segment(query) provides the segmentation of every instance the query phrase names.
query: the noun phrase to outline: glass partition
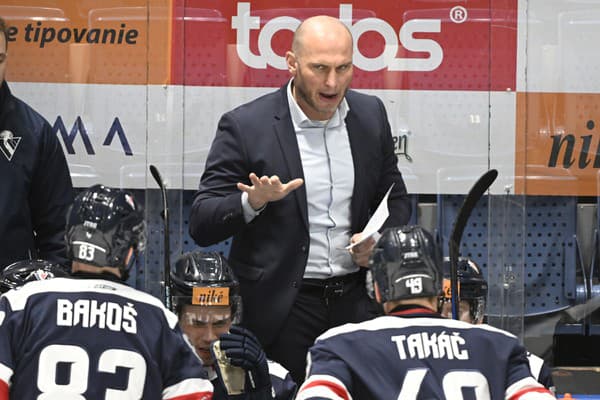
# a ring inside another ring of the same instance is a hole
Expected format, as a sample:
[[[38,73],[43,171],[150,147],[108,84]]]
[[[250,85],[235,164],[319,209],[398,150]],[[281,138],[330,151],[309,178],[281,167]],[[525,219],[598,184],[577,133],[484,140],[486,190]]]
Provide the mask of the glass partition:
[[[156,165],[166,185],[169,208],[169,259],[172,264],[182,252],[199,248],[188,234],[190,208],[222,113],[286,84],[289,76],[284,59],[295,29],[306,17],[323,13],[343,20],[354,37],[354,70],[353,89],[380,97],[387,111],[399,166],[410,194],[420,201],[412,220],[435,232],[446,255],[455,216],[469,189],[484,171],[498,169],[499,177],[477,205],[463,235],[459,254],[473,258],[483,269],[489,285],[487,322],[516,335],[534,352],[552,363],[564,360],[562,339],[592,345],[599,334],[598,199],[600,195],[600,147],[599,136],[600,56],[596,49],[600,23],[600,4],[584,0],[468,1],[457,5],[446,2],[415,0],[398,2],[357,0],[350,3],[308,0],[200,1],[136,0],[78,1],[4,0],[0,13],[11,24],[7,78],[12,92],[44,115],[61,141],[77,190],[98,183],[130,189],[143,200],[149,229],[147,249],[131,277],[130,284],[164,299],[165,235],[162,194],[148,167]],[[600,365],[600,353],[581,354],[579,358],[590,365]],[[211,249],[228,254],[230,240],[212,245]],[[265,134],[269,134],[270,123],[265,120]]]

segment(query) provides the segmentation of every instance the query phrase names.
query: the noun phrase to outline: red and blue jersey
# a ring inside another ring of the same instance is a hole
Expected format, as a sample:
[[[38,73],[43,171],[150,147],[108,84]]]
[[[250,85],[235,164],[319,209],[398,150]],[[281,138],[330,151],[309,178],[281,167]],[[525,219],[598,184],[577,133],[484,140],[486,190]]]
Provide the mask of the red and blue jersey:
[[[460,321],[445,319],[423,308],[395,309],[397,315],[390,315],[357,324],[348,324],[329,330],[318,338],[309,352],[308,374],[307,379],[300,389],[297,399],[364,399],[379,400],[400,399],[404,400],[447,399],[554,399],[553,395],[535,380],[530,373],[526,352],[515,337],[509,333],[486,325],[473,325]]]
[[[16,290],[9,291],[0,298],[0,399],[131,399],[212,399],[212,385],[207,379],[201,362],[181,333],[176,316],[165,308],[157,298],[119,283],[102,279],[83,279],[57,278],[52,280],[32,282]]]

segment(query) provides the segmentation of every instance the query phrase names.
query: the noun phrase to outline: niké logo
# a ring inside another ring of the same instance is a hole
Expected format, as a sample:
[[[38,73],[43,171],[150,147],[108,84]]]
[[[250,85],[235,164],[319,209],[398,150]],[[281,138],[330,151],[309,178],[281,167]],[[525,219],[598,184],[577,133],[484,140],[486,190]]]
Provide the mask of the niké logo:
[[[592,142],[594,138],[593,134],[580,136],[581,140],[581,146],[576,146],[577,138],[572,134],[566,134],[563,138],[563,134],[549,136],[552,138],[552,146],[549,157],[548,166],[552,168],[556,167],[558,163],[561,150],[564,146],[563,160],[562,164],[564,168],[570,168],[577,160],[577,166],[580,170],[587,168],[593,158],[593,168],[600,168],[600,143],[599,141],[595,151],[591,150]],[[589,120],[586,124],[586,128],[591,131],[595,128],[595,124],[593,120]],[[580,147],[579,154],[575,153],[577,147]]]
[[[87,154],[94,155],[95,153],[90,137],[81,117],[77,117],[70,131],[68,132],[63,122],[62,117],[58,116],[52,129],[55,134],[60,133],[61,136],[68,154],[75,154],[75,150],[73,144],[78,134],[81,138],[85,147]],[[102,145],[106,146],[110,146],[116,133],[126,156],[132,156],[133,154],[132,150],[118,117],[115,117],[111,126],[110,127]]]

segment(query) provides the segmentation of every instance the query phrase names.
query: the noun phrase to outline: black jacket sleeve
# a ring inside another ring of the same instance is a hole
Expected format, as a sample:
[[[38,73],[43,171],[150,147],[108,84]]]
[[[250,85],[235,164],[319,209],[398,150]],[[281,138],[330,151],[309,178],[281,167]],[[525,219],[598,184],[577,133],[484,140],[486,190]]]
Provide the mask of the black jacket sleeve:
[[[64,236],[67,210],[73,199],[73,190],[71,178],[66,160],[61,146],[57,137],[53,133],[49,124],[45,121],[40,138],[41,142],[39,148],[38,160],[35,166],[29,199],[33,229],[35,233],[35,245],[38,253],[37,257],[65,265],[67,260]]]

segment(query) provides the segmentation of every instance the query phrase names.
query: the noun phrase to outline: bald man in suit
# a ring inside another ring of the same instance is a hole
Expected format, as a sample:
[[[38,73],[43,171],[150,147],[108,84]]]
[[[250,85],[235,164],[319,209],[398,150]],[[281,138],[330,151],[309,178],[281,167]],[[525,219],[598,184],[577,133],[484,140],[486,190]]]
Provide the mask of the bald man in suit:
[[[388,119],[382,100],[349,90],[353,72],[352,56],[353,42],[348,28],[337,19],[325,15],[306,19],[295,32],[291,50],[285,53],[291,80],[279,89],[224,114],[220,120],[190,216],[190,233],[199,245],[208,246],[233,236],[229,261],[239,279],[244,303],[243,323],[257,335],[269,357],[283,364],[298,382],[303,381],[307,351],[319,334],[332,327],[349,322],[359,322],[376,316],[381,309],[365,292],[365,274],[368,258],[375,242],[372,236],[348,251],[345,247],[362,239],[362,229],[391,186],[388,202],[390,215],[383,227],[403,225],[409,221],[411,210],[406,188],[398,168]]]

